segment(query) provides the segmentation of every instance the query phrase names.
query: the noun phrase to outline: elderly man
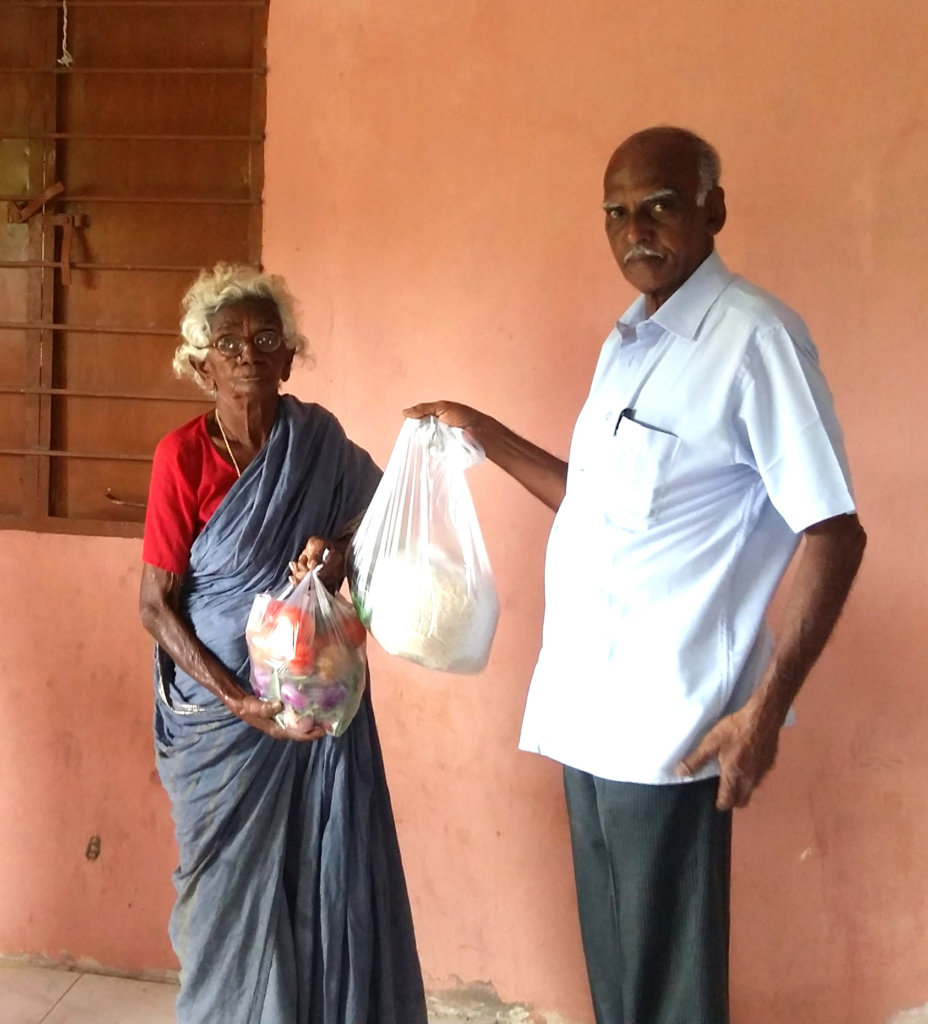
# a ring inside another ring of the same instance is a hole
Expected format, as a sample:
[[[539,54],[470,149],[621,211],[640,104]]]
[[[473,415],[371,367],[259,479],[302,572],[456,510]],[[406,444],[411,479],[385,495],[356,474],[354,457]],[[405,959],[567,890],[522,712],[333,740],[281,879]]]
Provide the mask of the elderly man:
[[[414,417],[430,413],[473,432],[491,459],[557,512],[547,550],[543,643],[528,695],[520,746],[563,763],[583,942],[597,1024],[725,1024],[728,1020],[728,959],[731,810],[744,805],[775,760],[779,730],[798,691],[832,631],[862,558],[865,536],[857,518],[842,438],[814,346],[800,317],[780,302],[726,269],[713,244],[727,217],[717,154],[705,141],[682,129],[657,126],[632,135],[612,154],[604,178],[605,228],[612,252],[625,278],[641,293],[605,341],[565,464],[481,412],[453,402],[426,403],[406,411]],[[768,603],[798,545],[798,559],[776,640],[764,625]],[[567,689],[572,713],[563,714]]]

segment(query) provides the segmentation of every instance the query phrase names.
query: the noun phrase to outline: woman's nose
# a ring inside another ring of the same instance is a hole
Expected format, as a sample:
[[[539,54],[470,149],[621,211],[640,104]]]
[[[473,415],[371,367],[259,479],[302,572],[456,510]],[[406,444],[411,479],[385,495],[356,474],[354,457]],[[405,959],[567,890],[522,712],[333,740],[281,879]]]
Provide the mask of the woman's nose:
[[[254,361],[254,357],[259,351],[254,345],[254,337],[246,337],[243,342],[242,351],[238,354],[237,359],[240,362],[245,362],[250,363]]]

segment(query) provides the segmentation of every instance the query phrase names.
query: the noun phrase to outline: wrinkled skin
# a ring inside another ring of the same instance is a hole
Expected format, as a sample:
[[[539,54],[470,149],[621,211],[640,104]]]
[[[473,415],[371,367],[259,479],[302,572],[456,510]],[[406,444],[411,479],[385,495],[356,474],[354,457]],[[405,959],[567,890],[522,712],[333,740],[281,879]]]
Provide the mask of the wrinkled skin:
[[[726,214],[723,190],[717,186],[700,198],[700,184],[695,152],[690,144],[676,135],[655,131],[634,136],[615,150],[604,175],[605,231],[614,257],[625,279],[645,296],[647,312],[651,315],[682,285],[714,249],[714,237],[724,226]]]
[[[226,446],[227,438],[236,469],[241,472],[257,455],[267,441],[276,416],[279,385],[289,377],[294,352],[284,345],[270,353],[256,349],[252,341],[257,333],[268,330],[282,331],[282,321],[272,300],[251,298],[221,306],[209,322],[211,339],[231,334],[246,340],[241,354],[230,358],[211,346],[201,363],[194,366],[208,389],[215,392],[216,410],[207,416],[207,430],[221,459],[231,462]],[[309,743],[327,734],[321,724],[307,731],[303,721],[300,728],[285,728],[273,719],[284,708],[280,702],[266,702],[242,688],[234,675],[199,641],[189,624],[179,613],[183,577],[144,563],[140,589],[140,613],[145,628],[183,670],[221,700],[234,715],[273,738]],[[326,561],[324,582],[344,578],[343,545],[320,538],[310,538],[296,562],[307,571],[314,566],[326,547],[334,553]],[[215,414],[219,415],[227,437],[223,439]]]

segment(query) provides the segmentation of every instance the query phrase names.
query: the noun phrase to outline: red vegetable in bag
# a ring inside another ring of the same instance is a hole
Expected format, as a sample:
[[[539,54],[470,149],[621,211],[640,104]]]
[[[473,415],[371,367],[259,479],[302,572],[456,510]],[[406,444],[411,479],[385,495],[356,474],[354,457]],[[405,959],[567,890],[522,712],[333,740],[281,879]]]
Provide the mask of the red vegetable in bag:
[[[309,732],[318,722],[334,735],[342,735],[358,710],[366,681],[366,632],[349,602],[339,595],[330,595],[313,571],[292,592],[286,591],[278,599],[264,592],[255,597],[246,629],[251,666],[251,681],[254,692],[264,700],[282,700],[284,709],[277,719],[285,727]]]

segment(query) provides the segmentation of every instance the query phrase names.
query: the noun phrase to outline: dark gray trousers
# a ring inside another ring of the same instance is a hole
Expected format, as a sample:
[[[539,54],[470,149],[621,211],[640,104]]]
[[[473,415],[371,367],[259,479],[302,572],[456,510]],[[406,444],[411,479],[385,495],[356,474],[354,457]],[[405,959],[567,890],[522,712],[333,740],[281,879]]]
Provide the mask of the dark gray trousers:
[[[715,810],[717,779],[673,785],[647,785],[613,782],[565,766],[564,774],[582,938],[597,1024],[727,1024],[731,813]]]

